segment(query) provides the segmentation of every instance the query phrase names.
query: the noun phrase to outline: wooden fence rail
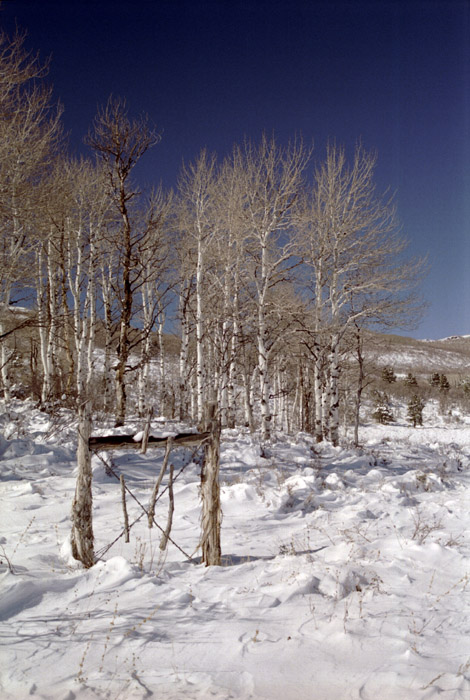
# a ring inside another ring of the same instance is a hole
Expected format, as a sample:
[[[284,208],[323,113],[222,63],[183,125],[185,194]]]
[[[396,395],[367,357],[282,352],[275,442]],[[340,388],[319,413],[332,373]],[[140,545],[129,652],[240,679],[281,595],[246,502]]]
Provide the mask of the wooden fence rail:
[[[121,435],[108,435],[106,436],[93,436],[89,438],[88,444],[91,451],[109,450],[118,449],[139,449],[141,446],[141,441],[136,440],[133,436]],[[211,432],[205,432],[201,433],[186,433],[165,437],[158,437],[148,436],[147,448],[165,448],[169,437],[171,437],[174,446],[193,447],[206,441],[211,437]]]

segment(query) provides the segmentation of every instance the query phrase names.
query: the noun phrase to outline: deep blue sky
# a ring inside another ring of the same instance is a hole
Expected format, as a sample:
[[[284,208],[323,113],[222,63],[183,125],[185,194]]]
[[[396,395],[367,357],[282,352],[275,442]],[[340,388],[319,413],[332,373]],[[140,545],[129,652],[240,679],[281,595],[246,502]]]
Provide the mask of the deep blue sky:
[[[65,108],[64,122],[73,151],[87,151],[82,141],[100,104],[104,104],[110,93],[126,98],[133,113],[147,112],[164,134],[161,143],[146,156],[137,175],[150,184],[174,185],[182,159],[192,160],[204,145],[222,156],[246,135],[256,140],[264,130],[285,142],[298,131],[315,144],[315,156],[321,159],[327,139],[332,138],[352,151],[357,140],[378,152],[377,182],[380,189],[391,188],[396,194],[399,216],[412,254],[429,255],[430,272],[421,289],[431,308],[413,336],[431,338],[470,333],[470,0],[317,1],[299,0],[4,0],[0,14],[0,26],[10,33],[16,23],[28,31],[27,45],[52,58],[49,79]]]

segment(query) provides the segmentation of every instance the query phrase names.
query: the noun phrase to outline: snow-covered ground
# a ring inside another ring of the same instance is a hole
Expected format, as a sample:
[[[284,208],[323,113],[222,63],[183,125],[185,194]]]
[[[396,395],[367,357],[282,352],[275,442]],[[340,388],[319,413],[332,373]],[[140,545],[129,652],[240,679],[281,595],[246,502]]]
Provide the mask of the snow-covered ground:
[[[199,563],[199,467],[182,448],[172,455],[176,473],[182,468],[175,485],[174,544],[163,557],[159,549],[159,530],[147,528],[145,516],[132,528],[128,545],[122,536],[107,550],[123,529],[119,486],[98,456],[94,458],[94,510],[95,550],[103,557],[90,571],[79,568],[70,558],[68,541],[75,476],[73,426],[17,404],[1,421],[0,458],[0,586],[1,668],[0,696],[3,700],[112,698],[288,700],[406,700],[414,698],[470,698],[470,429],[462,422],[448,425],[430,412],[423,428],[411,429],[404,424],[362,427],[362,450],[315,445],[308,436],[280,437],[264,452],[245,432],[223,432],[221,471],[223,516],[222,536],[223,566],[206,568]],[[146,507],[163,455],[151,450],[144,456],[136,452],[114,452],[113,464],[138,500]],[[157,502],[156,519],[163,527],[166,522],[167,494]],[[142,515],[140,504],[128,497],[130,522]]]

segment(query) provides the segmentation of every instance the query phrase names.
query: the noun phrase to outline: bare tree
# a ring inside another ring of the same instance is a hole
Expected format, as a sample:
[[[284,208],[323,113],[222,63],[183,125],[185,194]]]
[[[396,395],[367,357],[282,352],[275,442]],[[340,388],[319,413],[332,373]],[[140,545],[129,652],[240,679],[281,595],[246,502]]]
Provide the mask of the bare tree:
[[[41,64],[37,55],[29,54],[24,47],[24,36],[18,34],[10,40],[3,32],[0,36],[0,335],[5,332],[4,321],[9,309],[13,291],[18,282],[25,291],[28,279],[32,287],[32,254],[36,241],[34,218],[42,209],[47,192],[43,182],[52,164],[61,135],[60,126],[61,108],[53,107],[51,101],[51,90],[43,86],[40,82],[47,72],[47,67]],[[5,397],[9,398],[10,386],[8,367],[10,353],[5,341],[0,346],[0,363],[2,380]]]
[[[277,145],[274,139],[268,140],[264,134],[258,147],[246,140],[243,148],[235,147],[233,156],[235,168],[239,169],[243,188],[242,208],[245,231],[245,259],[249,275],[253,281],[253,296],[256,308],[257,347],[262,439],[269,440],[271,418],[270,399],[268,319],[270,300],[274,287],[286,279],[288,269],[292,263],[293,249],[292,235],[295,221],[294,212],[302,185],[302,178],[310,158],[310,154],[301,141],[295,141],[284,148]]]
[[[175,285],[174,256],[170,233],[169,222],[172,206],[172,194],[165,194],[160,187],[153,194],[146,210],[146,217],[143,228],[148,234],[148,240],[140,248],[140,255],[136,265],[142,270],[142,284],[140,288],[140,309],[141,325],[140,360],[138,371],[138,399],[139,415],[144,416],[148,410],[148,385],[150,362],[151,334],[156,325],[158,330],[160,410],[163,414],[166,395],[163,334],[167,307],[171,299],[170,293]]]
[[[315,309],[315,331],[322,340],[317,350],[326,371],[322,395],[328,397],[323,409],[321,434],[338,444],[339,410],[340,345],[347,331],[355,324],[368,327],[378,323],[391,323],[398,326],[421,310],[413,290],[424,269],[424,260],[406,260],[403,255],[408,242],[400,236],[391,197],[377,196],[373,179],[376,157],[357,146],[352,165],[348,165],[344,149],[329,145],[325,161],[317,168],[300,230],[303,237],[303,252],[305,261],[311,272],[310,288]],[[320,394],[320,382],[315,388]]]
[[[258,381],[263,437],[269,439],[271,417],[269,363],[277,343],[284,332],[287,315],[279,314],[279,302],[282,297],[277,291],[286,280],[293,263],[292,244],[289,238],[294,219],[293,214],[301,184],[302,173],[308,162],[309,154],[299,142],[282,149],[264,137],[258,147],[246,142],[243,148],[235,147],[231,156],[218,168],[215,159],[203,152],[195,164],[185,168],[180,183],[180,228],[185,231],[186,273],[184,309],[194,318],[197,420],[202,419],[204,403],[217,397],[222,425],[234,425],[235,389],[239,375],[243,389],[245,421],[254,430],[253,408],[254,377]],[[190,326],[187,313],[183,321],[182,366],[187,366]]]
[[[119,331],[115,372],[116,396],[116,425],[122,425],[125,419],[126,409],[126,376],[130,356],[131,334],[131,322],[135,307],[135,295],[143,283],[145,274],[141,266],[137,265],[143,250],[148,248],[151,231],[147,227],[144,231],[136,223],[136,199],[140,193],[131,180],[132,170],[148,149],[158,143],[160,136],[145,117],[131,120],[124,100],[111,97],[105,107],[99,110],[87,139],[88,144],[92,147],[103,163],[107,174],[110,198],[117,215],[116,224],[112,242],[118,257],[118,274],[114,279],[116,288],[115,301],[119,308]]]
[[[179,182],[179,210],[178,217],[183,233],[183,246],[194,265],[184,265],[185,277],[181,289],[187,292],[194,286],[194,306],[196,357],[196,418],[199,424],[204,420],[204,405],[208,402],[207,361],[205,347],[208,338],[207,318],[208,308],[206,291],[207,287],[207,267],[210,261],[210,248],[218,223],[214,210],[216,179],[216,158],[203,150],[194,164],[183,167]]]

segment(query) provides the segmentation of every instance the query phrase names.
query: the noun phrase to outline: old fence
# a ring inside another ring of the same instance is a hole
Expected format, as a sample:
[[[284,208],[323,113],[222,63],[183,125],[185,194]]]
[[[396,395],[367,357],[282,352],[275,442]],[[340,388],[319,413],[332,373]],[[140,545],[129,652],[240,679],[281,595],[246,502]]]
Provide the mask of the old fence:
[[[79,416],[77,459],[78,471],[75,495],[72,507],[72,555],[89,569],[97,559],[94,549],[92,514],[92,483],[91,454],[114,450],[142,450],[159,448],[165,450],[163,462],[150,497],[147,508],[129,490],[122,475],[118,475],[108,462],[109,471],[120,483],[124,522],[124,530],[108,548],[123,535],[128,539],[130,527],[128,520],[126,502],[126,493],[131,495],[143,510],[139,520],[146,515],[149,527],[156,525],[162,532],[160,548],[165,549],[169,541],[189,557],[170,536],[175,506],[173,488],[175,478],[173,466],[170,462],[171,449],[178,447],[192,448],[194,453],[201,451],[201,532],[199,544],[202,562],[208,565],[221,565],[221,546],[220,542],[221,518],[219,475],[220,465],[220,426],[217,420],[215,406],[208,406],[203,432],[187,433],[160,438],[149,435],[150,415],[142,441],[137,441],[131,436],[115,435],[91,436],[91,419],[85,415]],[[166,527],[162,528],[155,520],[154,513],[161,483],[167,471],[169,504]]]

